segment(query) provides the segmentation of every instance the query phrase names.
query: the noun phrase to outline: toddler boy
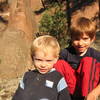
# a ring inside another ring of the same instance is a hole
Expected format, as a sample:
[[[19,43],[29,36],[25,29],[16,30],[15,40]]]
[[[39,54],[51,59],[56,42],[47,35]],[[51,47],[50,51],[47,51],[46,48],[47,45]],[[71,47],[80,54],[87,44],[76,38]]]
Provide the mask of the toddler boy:
[[[32,50],[31,54],[33,61],[33,63],[36,69],[25,73],[25,74],[22,80],[20,81],[19,86],[15,94],[14,95],[12,100],[71,100],[70,97],[69,93],[67,89],[67,85],[64,79],[64,77],[62,77],[60,73],[56,71],[53,65],[55,64],[59,56],[59,53],[60,49],[59,45],[57,41],[54,37],[47,35],[43,35],[45,36],[41,36],[35,39],[33,42],[31,52]]]

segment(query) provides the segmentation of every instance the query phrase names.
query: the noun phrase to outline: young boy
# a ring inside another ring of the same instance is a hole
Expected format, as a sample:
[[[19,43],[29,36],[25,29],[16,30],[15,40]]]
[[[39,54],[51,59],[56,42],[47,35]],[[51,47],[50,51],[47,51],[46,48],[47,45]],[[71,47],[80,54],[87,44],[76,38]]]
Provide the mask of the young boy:
[[[23,78],[20,82],[19,86],[15,94],[14,95],[12,100],[71,100],[70,97],[69,93],[67,89],[67,85],[64,79],[61,75],[61,74],[57,72],[53,66],[56,62],[59,56],[59,53],[60,49],[59,45],[57,41],[54,37],[47,35],[43,35],[45,36],[41,36],[35,39],[33,42],[31,52],[32,50],[32,55],[33,63],[36,69],[25,73],[24,77]]]
[[[61,72],[63,76],[64,76],[66,80],[68,85],[68,89],[69,89],[72,99],[73,100],[84,100],[84,99],[88,94],[91,91],[99,84],[100,78],[100,52],[90,47],[90,46],[93,42],[95,40],[96,34],[96,29],[95,25],[92,21],[87,18],[83,17],[80,17],[82,18],[77,19],[77,21],[71,25],[70,31],[71,41],[71,45],[67,48],[63,49],[60,54],[60,58],[56,64],[55,63],[55,68],[60,72]]]

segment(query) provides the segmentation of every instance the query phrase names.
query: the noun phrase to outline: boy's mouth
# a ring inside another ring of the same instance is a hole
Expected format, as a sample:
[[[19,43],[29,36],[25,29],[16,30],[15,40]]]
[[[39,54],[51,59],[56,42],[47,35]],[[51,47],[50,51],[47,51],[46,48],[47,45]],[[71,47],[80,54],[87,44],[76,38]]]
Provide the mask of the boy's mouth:
[[[76,48],[80,49],[84,49],[84,47],[79,46]]]
[[[84,47],[77,47],[78,51],[80,52],[84,52],[85,48],[84,50]]]
[[[42,72],[44,72],[48,69],[39,68],[39,70]]]

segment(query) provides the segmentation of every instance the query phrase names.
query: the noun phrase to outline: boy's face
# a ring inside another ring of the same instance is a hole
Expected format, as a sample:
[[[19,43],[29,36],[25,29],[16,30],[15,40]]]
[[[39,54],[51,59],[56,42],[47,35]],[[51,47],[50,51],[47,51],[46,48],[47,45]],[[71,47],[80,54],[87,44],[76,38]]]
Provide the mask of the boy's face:
[[[88,48],[89,48],[91,44],[94,40],[95,39],[92,39],[88,36],[85,34],[84,33],[82,37],[77,37],[77,36],[72,38],[72,44],[78,54],[78,55],[83,56],[86,52]]]
[[[35,56],[33,57],[34,61],[34,64],[37,70],[42,74],[44,74],[48,72],[52,69],[54,64],[56,63],[57,59],[58,58],[55,58],[53,53],[51,53],[44,55],[44,52],[42,50],[38,50],[35,52]]]

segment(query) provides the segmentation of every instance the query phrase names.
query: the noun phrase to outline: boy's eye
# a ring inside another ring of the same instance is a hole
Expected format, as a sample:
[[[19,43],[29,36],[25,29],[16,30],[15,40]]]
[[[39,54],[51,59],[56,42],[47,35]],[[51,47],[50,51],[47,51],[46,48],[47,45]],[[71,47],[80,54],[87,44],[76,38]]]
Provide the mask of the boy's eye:
[[[45,60],[48,62],[54,61],[52,60]]]
[[[46,60],[35,58],[34,59],[34,60],[42,62],[43,61],[49,62],[47,63],[54,61],[52,60]]]
[[[35,60],[40,61],[42,61],[42,59],[35,58]]]

